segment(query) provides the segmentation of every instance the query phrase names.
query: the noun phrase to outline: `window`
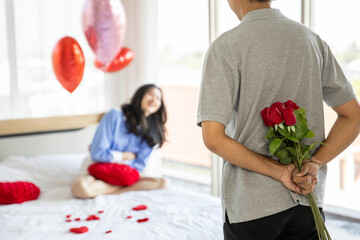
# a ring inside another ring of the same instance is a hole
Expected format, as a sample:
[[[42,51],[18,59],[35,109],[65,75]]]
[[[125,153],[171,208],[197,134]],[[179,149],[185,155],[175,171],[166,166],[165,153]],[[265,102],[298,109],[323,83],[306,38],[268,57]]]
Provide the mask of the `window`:
[[[345,0],[341,2],[333,0],[316,0],[315,5],[314,30],[321,38],[327,42],[346,75],[352,84],[357,96],[360,97],[360,33],[353,23],[360,23],[360,15],[357,13],[360,8],[360,2],[357,0]],[[336,159],[329,163],[327,182],[326,187],[325,202],[332,205],[352,209],[360,210],[359,202],[360,200],[360,138],[358,137],[350,147]],[[330,108],[325,105],[325,110],[326,130],[329,131],[331,126],[337,117]]]
[[[184,0],[180,1],[174,0],[159,0],[158,4],[159,8],[159,48],[160,60],[159,79],[158,84],[162,88],[168,112],[167,134],[168,140],[162,149],[163,167],[163,174],[172,177],[173,185],[181,184],[184,188],[191,184],[193,188],[210,194],[210,170],[211,162],[210,153],[205,147],[202,141],[201,130],[196,124],[196,118],[199,88],[201,79],[201,70],[205,53],[208,47],[209,38],[208,13],[208,0]],[[177,180],[182,178],[182,182]]]
[[[227,1],[216,1],[216,15],[218,16],[216,20],[217,26],[217,31],[216,35],[220,35],[222,33],[231,29],[239,24],[240,22],[237,17],[232,11]],[[272,7],[279,9],[286,16],[296,21],[301,22],[301,0],[291,0],[293,1],[285,0],[277,0],[272,3]]]
[[[20,0],[6,1],[6,21],[1,21],[0,26],[1,33],[8,27],[12,35],[1,34],[0,40],[1,44],[0,50],[1,76],[0,84],[7,86],[0,89],[0,97],[4,97],[6,101],[0,101],[8,107],[0,107],[0,119],[38,117],[80,114],[100,111],[104,104],[101,90],[103,85],[103,74],[93,66],[94,56],[87,43],[81,27],[82,2],[62,1],[54,1],[36,0],[32,1]],[[82,81],[76,90],[71,94],[64,89],[57,80],[53,71],[51,58],[53,49],[58,41],[65,36],[70,36],[76,39],[82,48],[86,61],[85,70]],[[7,41],[15,44],[9,45],[9,56],[7,59],[5,50]],[[3,12],[3,0],[0,8]],[[12,70],[9,76],[9,64]],[[11,63],[8,59],[14,59]],[[13,112],[8,111],[9,107]]]
[[[279,9],[284,15],[296,21],[301,22],[301,0],[291,0],[293,1],[285,0],[274,0],[271,7]]]
[[[5,17],[5,1],[0,1],[0,16],[4,16],[0,24],[0,71],[1,75],[0,80],[0,117],[5,115],[10,117],[11,113],[10,100],[11,102],[10,93],[10,78],[9,74],[10,72],[9,67],[7,39],[7,34],[6,21],[4,21]]]

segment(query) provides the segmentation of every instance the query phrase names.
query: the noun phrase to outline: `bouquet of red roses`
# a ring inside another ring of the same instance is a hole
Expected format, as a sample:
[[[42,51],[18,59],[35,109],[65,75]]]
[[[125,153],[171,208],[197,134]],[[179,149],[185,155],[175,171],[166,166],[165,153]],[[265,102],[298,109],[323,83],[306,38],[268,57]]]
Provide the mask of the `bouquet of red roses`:
[[[311,151],[316,145],[324,143],[314,143],[307,145],[302,142],[302,139],[315,137],[315,135],[308,127],[307,120],[305,116],[305,109],[298,106],[297,104],[290,100],[286,102],[275,102],[269,107],[264,108],[261,112],[261,114],[264,124],[269,127],[267,134],[266,134],[265,139],[270,141],[269,148],[270,153],[279,158],[281,164],[287,164],[293,163],[300,172],[303,162],[303,161],[311,158]],[[331,238],[322,218],[316,203],[313,193],[311,193],[306,195],[308,199],[315,221],[319,239],[325,240]]]

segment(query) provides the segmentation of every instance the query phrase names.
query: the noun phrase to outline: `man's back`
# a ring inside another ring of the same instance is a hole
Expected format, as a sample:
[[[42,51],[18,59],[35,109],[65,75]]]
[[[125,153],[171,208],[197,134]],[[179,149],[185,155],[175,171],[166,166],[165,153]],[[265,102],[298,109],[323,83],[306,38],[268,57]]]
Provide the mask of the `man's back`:
[[[341,70],[333,58],[328,46],[315,34],[306,27],[287,18],[276,9],[260,9],[248,13],[244,18],[239,26],[219,37],[210,47],[205,61],[202,88],[200,97],[198,122],[209,120],[221,122],[226,127],[226,134],[253,151],[265,155],[269,155],[267,142],[264,138],[267,130],[263,125],[260,114],[263,108],[276,101],[284,102],[291,99],[306,110],[306,114],[309,121],[309,128],[315,132],[316,137],[311,139],[312,142],[320,142],[324,140],[323,98],[333,106],[343,104],[354,97],[351,88]],[[223,199],[229,215],[230,222],[241,222],[269,215],[286,209],[299,204],[308,205],[306,198],[285,189],[278,181],[271,179],[266,176],[245,170],[225,161],[223,172]],[[318,199],[318,205],[322,207],[326,170],[325,166],[319,173],[319,184],[314,192]]]

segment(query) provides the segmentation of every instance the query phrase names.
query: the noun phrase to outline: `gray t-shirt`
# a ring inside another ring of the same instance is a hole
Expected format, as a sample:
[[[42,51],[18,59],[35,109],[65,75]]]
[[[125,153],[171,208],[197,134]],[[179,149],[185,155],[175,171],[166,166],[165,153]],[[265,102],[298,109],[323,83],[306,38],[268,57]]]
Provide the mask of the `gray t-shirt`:
[[[308,140],[304,143],[323,142],[325,137],[324,129],[323,100],[331,107],[342,105],[355,97],[352,88],[332,54],[328,46],[319,36],[303,25],[287,18],[277,9],[270,9],[257,10],[249,12],[238,26],[217,38],[209,47],[204,64],[197,119],[198,126],[203,121],[216,121],[222,123],[226,128],[226,134],[251,150],[271,158],[268,148],[268,141],[264,139],[267,129],[262,120],[260,111],[277,101],[284,102],[290,99],[305,109],[309,127],[317,136]],[[306,197],[289,191],[279,182],[267,176],[252,172],[232,164],[224,159],[222,179],[222,201],[224,210],[226,209],[230,223],[247,221],[274,214],[300,204],[309,206]],[[314,193],[319,207],[323,207],[323,202],[327,167],[325,166],[319,170],[319,182]]]

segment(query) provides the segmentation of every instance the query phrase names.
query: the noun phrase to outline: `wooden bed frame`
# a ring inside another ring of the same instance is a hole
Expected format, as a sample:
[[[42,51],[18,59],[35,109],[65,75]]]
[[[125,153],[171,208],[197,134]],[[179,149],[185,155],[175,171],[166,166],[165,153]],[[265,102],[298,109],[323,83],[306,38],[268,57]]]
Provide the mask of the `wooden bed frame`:
[[[97,124],[101,119],[104,113],[96,113],[90,114],[68,116],[51,117],[37,118],[20,119],[6,120],[0,120],[0,136],[11,136],[28,134],[39,133],[51,132],[72,130],[79,129],[83,128],[87,126]]]

